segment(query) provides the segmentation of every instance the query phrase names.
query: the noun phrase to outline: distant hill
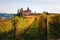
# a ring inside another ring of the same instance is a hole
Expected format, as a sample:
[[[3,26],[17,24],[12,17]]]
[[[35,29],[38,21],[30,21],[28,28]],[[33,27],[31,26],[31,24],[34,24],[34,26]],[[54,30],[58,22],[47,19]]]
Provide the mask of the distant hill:
[[[4,17],[7,18],[12,18],[14,14],[10,13],[0,13],[0,18]]]

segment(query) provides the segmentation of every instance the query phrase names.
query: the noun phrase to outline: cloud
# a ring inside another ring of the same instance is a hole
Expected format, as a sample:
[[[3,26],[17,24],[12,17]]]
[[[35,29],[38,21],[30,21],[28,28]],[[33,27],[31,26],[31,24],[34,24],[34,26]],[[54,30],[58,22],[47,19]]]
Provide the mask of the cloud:
[[[56,9],[60,9],[60,5],[55,5],[57,4],[51,6]]]
[[[56,4],[52,4],[54,5],[51,5],[48,9],[49,12],[60,13],[60,5]]]

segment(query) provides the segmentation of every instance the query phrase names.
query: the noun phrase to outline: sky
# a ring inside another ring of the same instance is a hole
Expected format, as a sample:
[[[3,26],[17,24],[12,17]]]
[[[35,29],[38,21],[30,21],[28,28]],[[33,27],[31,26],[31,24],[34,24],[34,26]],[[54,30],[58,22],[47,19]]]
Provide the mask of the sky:
[[[28,6],[30,9],[31,10],[33,11],[31,12],[36,12],[34,11],[39,12],[43,12],[44,11],[48,12],[52,13],[50,12],[56,13],[54,12],[59,13],[60,13],[60,0],[0,0],[0,13],[17,13],[17,10],[21,8],[24,8],[22,9],[26,10]]]

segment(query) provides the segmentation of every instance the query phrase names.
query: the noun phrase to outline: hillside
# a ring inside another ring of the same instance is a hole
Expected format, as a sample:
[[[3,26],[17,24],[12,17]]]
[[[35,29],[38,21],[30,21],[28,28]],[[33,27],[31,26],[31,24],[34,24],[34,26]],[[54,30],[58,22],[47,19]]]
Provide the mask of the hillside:
[[[33,15],[35,16],[31,15],[33,16],[28,16],[22,17],[14,16],[13,18],[9,18],[8,20],[8,18],[4,18],[0,19],[0,36],[1,40],[5,40],[3,39],[8,40],[14,40],[14,36],[16,40],[33,40],[31,39],[36,40],[34,39],[38,40],[36,39],[41,40],[47,40],[47,35],[48,37],[48,39],[52,39],[57,36],[58,37],[60,37],[59,32],[60,34],[60,27],[59,29],[60,25],[60,15],[58,14],[51,14],[47,15],[45,13],[41,14],[39,16]],[[56,36],[54,35],[57,34]],[[52,24],[53,24],[53,25],[52,26]],[[57,30],[56,31],[56,29],[57,29]],[[52,32],[52,30],[53,30],[53,31]]]
[[[4,17],[7,18],[12,18],[13,16],[13,14],[11,13],[0,13],[0,18]]]

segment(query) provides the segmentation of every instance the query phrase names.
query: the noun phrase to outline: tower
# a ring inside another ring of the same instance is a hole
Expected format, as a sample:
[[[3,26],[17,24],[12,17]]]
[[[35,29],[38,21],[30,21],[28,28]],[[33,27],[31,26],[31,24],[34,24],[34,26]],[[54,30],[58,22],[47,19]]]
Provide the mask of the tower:
[[[28,6],[27,11],[29,11],[29,7]]]

